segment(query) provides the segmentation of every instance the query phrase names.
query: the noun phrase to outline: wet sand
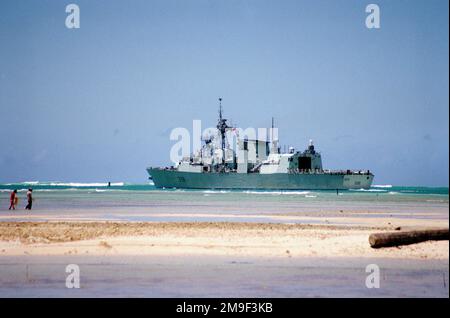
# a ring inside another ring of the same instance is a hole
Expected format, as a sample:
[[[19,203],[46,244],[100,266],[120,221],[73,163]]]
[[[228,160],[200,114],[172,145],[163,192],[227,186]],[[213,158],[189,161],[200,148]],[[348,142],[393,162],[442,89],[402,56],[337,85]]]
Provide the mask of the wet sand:
[[[224,201],[221,195],[202,196],[190,194],[196,198],[183,201],[186,192],[158,201],[110,203],[105,199],[100,203],[88,197],[71,201],[65,196],[61,199],[68,208],[60,210],[50,195],[46,207],[37,204],[35,211],[0,211],[0,297],[205,297],[448,297],[449,257],[449,241],[428,242],[392,248],[372,249],[367,239],[371,233],[416,228],[449,227],[448,199],[437,202],[334,202],[298,202],[304,199],[288,196],[274,203],[274,198],[260,195],[241,201]],[[78,264],[81,271],[81,289],[67,289],[65,285],[67,264]],[[380,266],[381,284],[380,289],[370,289],[365,287],[366,267],[369,263]]]
[[[318,258],[287,257],[211,256],[118,256],[92,256],[68,255],[66,256],[22,256],[0,257],[0,297],[444,297],[448,297],[448,286],[449,280],[448,261],[374,258]],[[67,264],[78,264],[80,271],[80,289],[66,289],[66,268]],[[366,266],[370,264],[377,264],[380,269],[380,288],[367,288],[365,284],[367,275]]]

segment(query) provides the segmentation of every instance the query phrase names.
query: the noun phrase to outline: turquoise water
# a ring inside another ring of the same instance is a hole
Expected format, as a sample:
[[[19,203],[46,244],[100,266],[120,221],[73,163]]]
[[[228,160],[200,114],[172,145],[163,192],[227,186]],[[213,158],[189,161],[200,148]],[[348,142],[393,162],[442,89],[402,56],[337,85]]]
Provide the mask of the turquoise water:
[[[338,206],[340,202],[355,205],[359,204],[364,205],[375,203],[420,203],[427,204],[440,203],[448,204],[449,188],[413,187],[408,187],[385,185],[376,185],[368,189],[341,190],[338,194],[334,191],[306,190],[290,191],[227,190],[200,190],[178,189],[158,189],[152,184],[110,183],[84,183],[44,182],[24,182],[22,183],[8,183],[0,184],[0,200],[5,200],[4,207],[9,201],[9,194],[13,189],[17,189],[19,197],[23,199],[28,188],[32,188],[35,199],[40,201],[38,205],[42,208],[90,208],[115,206],[142,207],[149,205],[154,206],[160,203],[164,205],[194,206],[200,203],[216,208],[221,201],[225,205],[238,207],[240,201],[247,206],[259,206],[263,201],[267,204],[263,207],[268,211],[271,206],[275,209],[282,204],[297,203],[304,205],[310,203],[327,205],[332,204]]]
[[[152,184],[145,184],[125,183],[121,182],[111,183],[109,187],[107,183],[103,182],[93,183],[57,182],[33,182],[11,183],[0,183],[0,191],[4,192],[15,189],[23,191],[32,187],[34,191],[39,190],[85,190],[112,191],[116,190],[127,191],[162,191],[158,189]],[[404,195],[438,195],[449,196],[449,187],[398,186],[388,185],[375,185],[368,189],[362,189],[340,190],[341,193],[357,195],[371,193],[375,194]],[[218,191],[211,190],[211,193],[239,193],[256,194],[260,193],[265,194],[296,194],[309,192],[312,193],[330,193],[335,194],[335,191],[250,191],[230,190],[224,191],[216,190]],[[180,189],[165,189],[164,191],[168,193],[182,190]],[[181,191],[194,192],[204,192],[209,190],[183,190]]]
[[[379,185],[366,190],[360,189],[341,191],[337,195],[336,191],[257,191],[158,189],[151,184],[112,183],[110,187],[105,183],[23,182],[25,183],[4,183],[0,185],[0,218],[5,221],[24,220],[29,218],[23,214],[27,188],[32,187],[34,197],[32,217],[44,220],[81,219],[121,220],[136,221],[215,221],[300,222],[297,216],[305,216],[301,222],[316,222],[308,217],[325,216],[341,216],[345,213],[371,215],[377,217],[383,213],[402,218],[409,217],[448,220],[449,192],[447,188],[410,187]],[[10,191],[17,188],[20,201],[16,212],[8,212]]]

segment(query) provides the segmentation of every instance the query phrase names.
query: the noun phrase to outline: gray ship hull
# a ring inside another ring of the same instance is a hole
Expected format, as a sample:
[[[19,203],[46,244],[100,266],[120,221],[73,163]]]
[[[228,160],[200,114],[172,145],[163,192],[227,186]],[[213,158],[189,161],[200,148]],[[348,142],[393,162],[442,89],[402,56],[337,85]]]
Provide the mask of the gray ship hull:
[[[156,187],[161,188],[209,189],[244,189],[267,190],[325,190],[370,188],[374,176],[371,174],[332,174],[328,173],[306,174],[284,173],[265,174],[255,173],[242,174],[238,173],[205,173],[183,172],[168,169],[148,168],[147,171],[151,177]]]

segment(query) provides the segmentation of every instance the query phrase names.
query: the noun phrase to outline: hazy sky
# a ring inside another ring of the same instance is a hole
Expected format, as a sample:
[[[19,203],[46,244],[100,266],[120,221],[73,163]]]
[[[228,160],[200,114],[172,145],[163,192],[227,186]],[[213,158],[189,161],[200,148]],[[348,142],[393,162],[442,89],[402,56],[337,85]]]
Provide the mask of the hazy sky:
[[[25,181],[118,181],[143,182],[147,181],[146,166],[170,165],[169,152],[174,142],[169,140],[169,132],[176,127],[191,128],[193,119],[201,119],[207,127],[216,123],[218,97],[222,96],[226,117],[242,128],[270,126],[271,116],[275,116],[281,143],[303,149],[311,138],[322,153],[324,166],[333,169],[369,169],[375,173],[375,184],[448,186],[449,180],[449,19],[448,0],[330,1],[201,0],[155,1],[41,1],[1,0],[0,8],[0,182]],[[381,10],[381,29],[367,29],[365,8],[368,3],[377,3]],[[67,29],[65,6],[71,2],[79,5],[81,13],[81,29]]]

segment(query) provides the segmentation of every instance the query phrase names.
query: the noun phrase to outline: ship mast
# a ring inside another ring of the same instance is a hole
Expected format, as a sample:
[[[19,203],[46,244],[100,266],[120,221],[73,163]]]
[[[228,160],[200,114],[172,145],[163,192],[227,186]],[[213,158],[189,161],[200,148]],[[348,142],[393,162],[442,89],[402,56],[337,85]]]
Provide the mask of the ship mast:
[[[273,137],[274,123],[274,117],[272,117],[271,128],[272,128],[271,131],[271,141],[273,144]]]
[[[217,126],[216,126],[219,131],[221,135],[221,139],[222,159],[222,165],[226,164],[225,163],[225,148],[226,138],[225,140],[226,129],[230,127],[226,124],[227,119],[224,119],[222,113],[222,106],[221,101],[222,103],[222,98],[219,98],[219,118]]]
[[[271,147],[270,152],[273,153],[277,153],[275,140],[274,139],[274,117],[272,117],[271,128],[271,134],[270,138],[271,142]]]

